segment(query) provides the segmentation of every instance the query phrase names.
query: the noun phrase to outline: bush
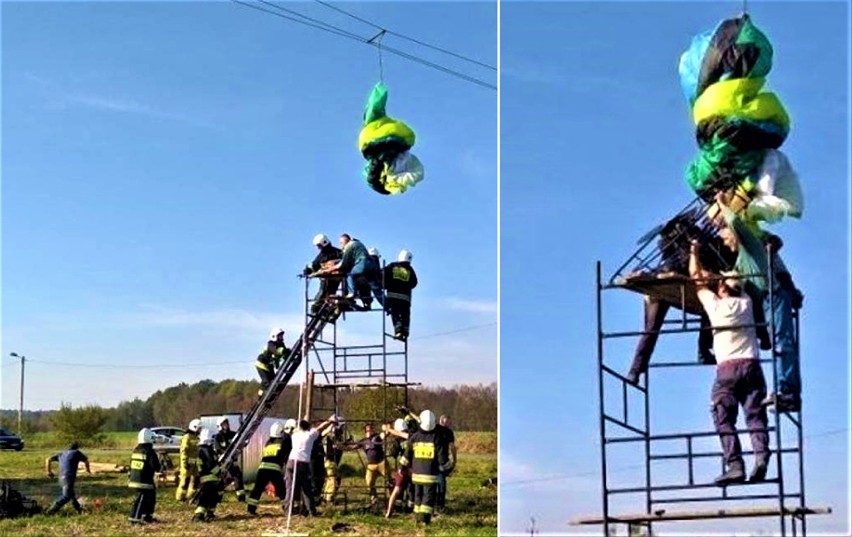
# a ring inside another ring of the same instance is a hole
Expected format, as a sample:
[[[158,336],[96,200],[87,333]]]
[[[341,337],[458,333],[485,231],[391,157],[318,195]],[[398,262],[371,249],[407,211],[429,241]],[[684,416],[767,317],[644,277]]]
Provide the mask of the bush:
[[[67,444],[75,441],[83,445],[100,445],[104,443],[105,437],[101,430],[107,420],[107,413],[99,406],[87,406],[74,409],[70,405],[62,403],[61,408],[49,417],[49,421],[60,443]]]

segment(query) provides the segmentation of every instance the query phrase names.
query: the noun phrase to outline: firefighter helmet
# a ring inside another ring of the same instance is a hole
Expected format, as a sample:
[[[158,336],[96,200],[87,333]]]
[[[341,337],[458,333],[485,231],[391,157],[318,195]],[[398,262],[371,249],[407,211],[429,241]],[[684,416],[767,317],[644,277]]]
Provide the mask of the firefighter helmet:
[[[372,256],[380,257],[380,253],[377,248],[373,247],[372,247],[368,249],[368,254]]]
[[[138,436],[138,443],[142,444],[147,443],[152,443],[154,435],[151,430],[147,428],[144,428],[139,431]]]
[[[297,425],[296,420],[292,418],[289,418],[291,419],[287,419],[283,424],[282,427],[283,431],[287,433],[288,434],[292,434],[292,433],[295,429]]]
[[[413,258],[413,254],[409,251],[405,249],[404,249],[399,252],[398,257],[398,259],[397,257],[398,262],[411,262]]]
[[[407,429],[405,422],[402,418],[399,418],[395,420],[394,425],[394,430],[401,433],[406,431]]]
[[[273,423],[270,429],[270,438],[281,438],[286,431],[286,425],[280,421],[275,421],[277,422]]]
[[[279,335],[283,335],[285,332],[283,328],[278,327],[271,330],[270,333],[269,337],[269,341],[275,341],[278,337]]]
[[[194,433],[198,433],[200,428],[201,428],[201,421],[198,419],[193,419],[189,424],[187,428],[190,432]]]
[[[213,436],[211,430],[208,428],[202,428],[199,434],[199,444],[211,444],[213,440]]]
[[[318,247],[322,247],[327,246],[330,242],[327,236],[323,234],[316,234],[313,239],[313,244]]]
[[[430,410],[423,410],[419,416],[420,420],[420,427],[426,432],[431,432],[435,428],[436,422],[436,417],[434,413]]]

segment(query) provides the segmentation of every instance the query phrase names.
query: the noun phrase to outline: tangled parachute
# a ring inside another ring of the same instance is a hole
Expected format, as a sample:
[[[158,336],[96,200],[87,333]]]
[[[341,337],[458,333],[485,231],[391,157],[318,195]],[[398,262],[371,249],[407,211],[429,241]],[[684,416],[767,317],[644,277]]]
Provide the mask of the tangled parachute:
[[[737,18],[724,20],[714,29],[695,36],[688,50],[681,56],[679,68],[682,90],[691,108],[700,154],[688,165],[685,178],[687,183],[700,196],[710,203],[717,191],[733,191],[741,201],[741,207],[752,221],[776,222],[785,216],[800,218],[803,210],[803,198],[798,179],[787,158],[779,149],[790,132],[790,118],[779,98],[764,88],[773,61],[773,49],[767,37],[751,21],[747,14]]]
[[[369,96],[364,116],[364,125],[359,135],[359,149],[367,162],[363,171],[364,178],[371,188],[384,195],[402,193],[422,180],[424,176],[424,169],[419,160],[409,151],[415,142],[416,136],[413,130],[403,121],[389,117],[385,111],[388,95],[387,88],[380,82],[374,86]]]

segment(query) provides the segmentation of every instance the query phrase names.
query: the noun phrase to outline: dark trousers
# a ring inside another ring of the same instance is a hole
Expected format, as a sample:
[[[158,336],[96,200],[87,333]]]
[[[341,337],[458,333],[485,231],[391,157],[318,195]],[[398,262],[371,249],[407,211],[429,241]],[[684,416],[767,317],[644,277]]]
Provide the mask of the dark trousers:
[[[268,484],[272,483],[276,495],[280,501],[283,508],[286,510],[286,501],[288,490],[285,485],[284,479],[280,471],[267,469],[258,470],[256,479],[252,490],[247,501],[248,507],[248,512],[255,513],[261,497]]]
[[[765,407],[761,403],[766,395],[766,384],[759,361],[742,359],[725,362],[717,366],[717,371],[711,394],[711,410],[715,427],[720,439],[724,455],[724,462],[729,465],[733,463],[743,464],[742,450],[736,430],[738,407],[742,404],[746,423],[750,433],[752,448],[757,458],[768,456],[768,421]]]
[[[313,498],[311,478],[311,465],[307,462],[297,462],[290,460],[287,464],[285,476],[288,495],[292,490],[292,497],[288,497],[288,507],[290,507],[296,497],[300,497],[303,503],[304,508],[312,515],[316,515],[316,509],[314,505]]]
[[[390,314],[394,327],[395,332],[400,335],[407,336],[409,332],[410,318],[410,301],[403,300],[389,297],[386,299],[387,309]]]
[[[414,483],[414,512],[418,519],[426,524],[430,523],[435,506],[437,494],[437,484],[418,484]]]
[[[200,515],[209,518],[213,513],[215,509],[222,497],[222,492],[220,488],[220,480],[206,482],[201,484],[198,501],[198,506],[195,511],[195,515]]]
[[[632,374],[646,373],[659,336],[658,332],[662,329],[665,318],[672,304],[646,296],[644,303],[644,333],[640,338],[636,348],[633,361],[630,370]],[[700,315],[700,324],[701,330],[698,337],[698,348],[699,356],[705,356],[712,355],[713,338],[709,319],[703,310]]]
[[[227,474],[228,483],[233,482],[235,491],[238,497],[245,497],[243,475],[241,468],[236,464],[232,464],[228,467]]]
[[[339,279],[320,278],[320,288],[314,298],[314,301],[311,307],[311,311],[314,315],[320,310],[325,298],[334,295],[337,291],[341,283]]]
[[[267,365],[270,370],[268,371],[260,368],[256,368],[261,382],[261,389],[265,391],[273,381],[275,376],[271,365]]]
[[[48,515],[56,512],[70,501],[72,505],[77,512],[82,512],[82,508],[77,500],[75,488],[76,477],[60,476],[61,493],[59,497],[58,496],[48,511]]]
[[[133,521],[142,521],[149,520],[154,513],[156,504],[156,489],[152,488],[153,489],[137,489],[137,495],[132,505],[129,518]]]

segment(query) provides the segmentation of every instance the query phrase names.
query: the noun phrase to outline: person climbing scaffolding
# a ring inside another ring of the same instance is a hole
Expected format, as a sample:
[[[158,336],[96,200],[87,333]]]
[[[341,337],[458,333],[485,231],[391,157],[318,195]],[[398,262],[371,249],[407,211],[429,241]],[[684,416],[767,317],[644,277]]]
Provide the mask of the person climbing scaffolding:
[[[309,277],[321,275],[321,270],[332,262],[341,260],[342,254],[340,249],[332,245],[327,236],[323,234],[317,234],[313,239],[313,244],[318,249],[318,253],[312,262],[305,267],[303,275]],[[314,298],[311,308],[312,314],[317,314],[324,300],[328,297],[335,294],[340,286],[340,280],[336,278],[321,277],[320,280],[320,288]]]

